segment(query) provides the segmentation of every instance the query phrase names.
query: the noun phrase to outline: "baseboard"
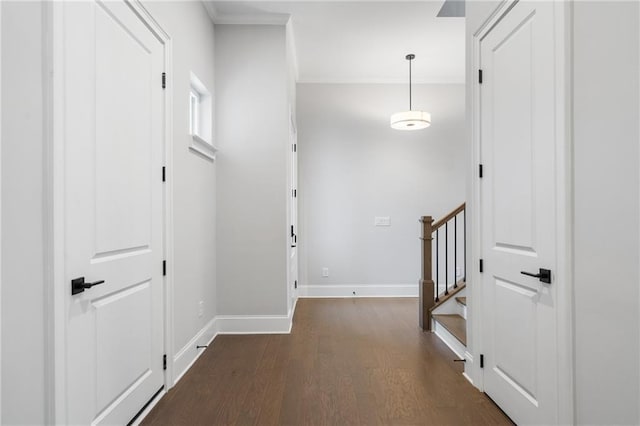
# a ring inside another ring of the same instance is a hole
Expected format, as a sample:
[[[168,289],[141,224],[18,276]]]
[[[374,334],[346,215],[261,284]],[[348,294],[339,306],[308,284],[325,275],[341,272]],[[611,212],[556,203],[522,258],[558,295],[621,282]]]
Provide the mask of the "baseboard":
[[[297,298],[288,314],[280,316],[275,315],[253,316],[216,316],[191,339],[173,358],[173,370],[174,374],[173,387],[190,368],[204,351],[204,348],[196,349],[196,346],[208,346],[215,338],[219,334],[289,334],[291,330],[293,317],[297,303]]]
[[[418,284],[384,285],[368,285],[346,284],[340,285],[303,285],[298,287],[299,297],[304,298],[338,298],[361,297],[418,297]]]
[[[155,396],[148,404],[145,408],[137,417],[134,421],[130,422],[130,426],[138,426],[142,423],[145,418],[152,410],[164,396],[167,392],[163,388],[163,390],[155,395]]]
[[[466,351],[465,350],[464,359],[466,360],[465,365],[465,371],[462,375],[473,385],[474,383],[472,379],[470,374],[467,374],[467,371],[472,372],[473,370],[473,366],[474,360],[473,356],[470,352]]]
[[[289,334],[291,330],[293,313],[293,309],[289,315],[239,316],[234,315],[230,316],[217,316],[218,334]]]
[[[196,346],[207,346],[212,342],[218,333],[217,321],[217,317],[213,319],[194,336],[173,358],[173,370],[174,374],[173,387],[190,368],[204,351],[204,348],[196,349]]]

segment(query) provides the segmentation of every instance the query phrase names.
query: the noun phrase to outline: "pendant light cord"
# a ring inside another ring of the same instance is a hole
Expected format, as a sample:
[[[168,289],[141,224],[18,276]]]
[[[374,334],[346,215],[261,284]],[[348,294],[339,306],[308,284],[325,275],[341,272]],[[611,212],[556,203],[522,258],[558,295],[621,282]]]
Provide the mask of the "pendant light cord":
[[[413,110],[412,109],[412,66],[411,68],[412,63],[412,59],[410,57],[409,62],[409,111]]]

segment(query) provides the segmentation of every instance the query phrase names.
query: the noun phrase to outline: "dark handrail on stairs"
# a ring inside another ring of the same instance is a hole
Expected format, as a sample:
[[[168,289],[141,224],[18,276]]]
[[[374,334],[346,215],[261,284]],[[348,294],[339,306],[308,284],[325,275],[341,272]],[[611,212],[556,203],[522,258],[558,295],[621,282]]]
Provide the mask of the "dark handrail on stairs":
[[[464,255],[463,278],[460,282],[466,282],[466,252],[465,248],[466,236],[466,203],[463,203],[442,218],[435,222],[431,216],[424,216],[419,220],[422,224],[421,247],[422,257],[421,276],[419,287],[419,319],[420,327],[427,332],[431,330],[431,310],[440,300],[441,296],[449,296],[449,271],[450,267],[449,234],[449,223],[452,223],[454,232],[453,251],[453,267],[455,277],[452,284],[453,290],[458,288],[458,278],[456,273],[458,269],[458,216],[462,215],[464,229],[463,248]],[[440,282],[440,242],[439,231],[444,226],[445,241],[444,254],[444,292],[440,295],[438,286]],[[433,274],[433,259],[435,253],[435,281]]]

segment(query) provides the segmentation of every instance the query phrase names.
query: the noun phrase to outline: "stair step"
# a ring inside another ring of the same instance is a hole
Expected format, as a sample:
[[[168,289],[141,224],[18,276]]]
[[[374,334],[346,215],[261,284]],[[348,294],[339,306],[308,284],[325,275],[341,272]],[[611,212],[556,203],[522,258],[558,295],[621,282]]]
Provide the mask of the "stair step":
[[[457,339],[464,345],[466,346],[466,320],[461,316],[457,314],[437,314],[432,316],[433,319],[439,323]]]
[[[465,306],[467,305],[466,300],[468,298],[464,297],[456,297],[455,300],[460,304]]]

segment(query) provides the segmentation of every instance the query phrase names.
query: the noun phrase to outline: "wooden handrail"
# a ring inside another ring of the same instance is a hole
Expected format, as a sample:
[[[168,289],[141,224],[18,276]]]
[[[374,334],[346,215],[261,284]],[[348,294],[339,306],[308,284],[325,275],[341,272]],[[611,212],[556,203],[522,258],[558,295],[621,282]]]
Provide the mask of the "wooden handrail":
[[[420,218],[422,235],[419,237],[422,241],[421,246],[421,278],[419,284],[419,320],[420,328],[426,331],[431,331],[432,321],[431,322],[432,311],[439,300],[438,287],[437,283],[433,280],[432,250],[433,234],[441,227],[450,221],[454,219],[454,234],[456,229],[457,215],[465,211],[466,203],[463,203],[442,218],[435,222],[431,216],[424,216]],[[448,253],[445,253],[445,268],[448,268]],[[464,281],[454,283],[454,288],[459,288],[459,284]],[[447,284],[446,270],[445,272],[445,288]],[[437,258],[438,248],[436,248],[436,260]],[[450,294],[446,289],[445,294]],[[454,254],[456,249],[454,244]]]
[[[432,231],[435,231],[442,226],[447,222],[452,219],[460,213],[465,210],[466,206],[466,203],[462,203],[462,204],[442,218],[432,224]]]

